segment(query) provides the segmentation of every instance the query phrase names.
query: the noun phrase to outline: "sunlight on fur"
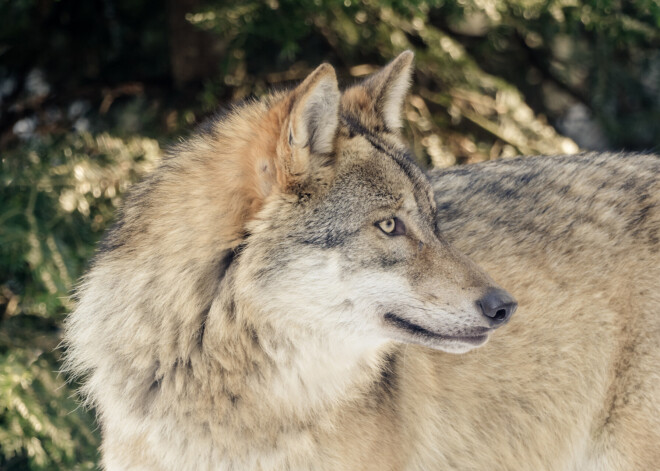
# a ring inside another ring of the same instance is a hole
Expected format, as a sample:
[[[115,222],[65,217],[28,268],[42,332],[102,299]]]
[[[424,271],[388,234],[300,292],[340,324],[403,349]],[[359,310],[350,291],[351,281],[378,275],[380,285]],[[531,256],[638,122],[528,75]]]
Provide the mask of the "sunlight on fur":
[[[340,92],[334,68],[323,63],[296,87],[236,106],[173,148],[155,171],[133,187],[75,295],[76,308],[66,321],[66,371],[83,382],[81,395],[97,412],[103,438],[102,463],[106,470],[586,470],[651,470],[660,462],[660,240],[660,159],[652,155],[597,154],[513,159],[425,173],[415,163],[400,132],[403,106],[413,73],[413,54],[407,51],[366,80]]]

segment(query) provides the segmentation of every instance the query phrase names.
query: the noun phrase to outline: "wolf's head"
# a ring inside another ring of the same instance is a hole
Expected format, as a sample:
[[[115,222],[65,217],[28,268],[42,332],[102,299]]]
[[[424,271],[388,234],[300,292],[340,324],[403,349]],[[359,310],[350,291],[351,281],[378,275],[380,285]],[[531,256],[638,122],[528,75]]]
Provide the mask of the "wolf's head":
[[[174,148],[158,169],[132,190],[125,202],[119,222],[109,231],[93,266],[80,288],[78,307],[67,322],[70,358],[93,366],[91,351],[95,352],[99,364],[118,352],[135,357],[139,351],[146,369],[153,361],[155,347],[159,365],[174,365],[202,345],[202,337],[242,331],[305,332],[347,345],[378,345],[394,340],[416,343],[451,352],[464,352],[485,342],[491,330],[507,321],[515,308],[515,301],[467,258],[451,247],[438,231],[433,193],[424,174],[414,163],[399,134],[401,108],[410,81],[412,53],[404,53],[378,73],[340,94],[333,68],[323,64],[294,89],[238,106]],[[89,328],[88,317],[93,314],[97,331]]]
[[[413,55],[407,51],[371,78],[340,93],[333,68],[324,63],[292,91],[261,103],[261,113],[252,117],[240,108],[227,119],[237,121],[252,120],[241,124],[251,136],[243,152],[242,171],[236,175],[238,214],[232,227],[240,252],[230,272],[237,302],[283,328],[293,325],[344,337],[357,335],[368,342],[392,339],[420,344],[450,352],[464,352],[484,343],[493,329],[507,321],[517,305],[513,298],[500,288],[475,264],[452,248],[438,231],[433,193],[424,173],[415,165],[399,134],[401,107],[409,86]]]

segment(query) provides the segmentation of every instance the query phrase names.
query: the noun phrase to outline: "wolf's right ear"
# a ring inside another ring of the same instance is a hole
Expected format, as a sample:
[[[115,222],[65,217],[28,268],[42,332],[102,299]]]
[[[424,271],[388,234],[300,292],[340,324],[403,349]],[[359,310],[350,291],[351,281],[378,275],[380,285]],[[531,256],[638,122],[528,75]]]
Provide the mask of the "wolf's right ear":
[[[326,163],[333,152],[339,121],[339,107],[341,97],[334,69],[328,64],[323,64],[313,71],[300,85],[290,92],[288,99],[284,103],[284,114],[281,124],[279,141],[277,147],[277,181],[281,189],[285,191],[297,187]]]
[[[289,120],[289,133],[288,137],[289,143],[292,147],[308,147],[310,153],[323,154],[331,153],[332,151],[339,120],[339,111],[340,95],[335,70],[328,64],[322,64],[309,75],[293,92],[293,102]]]
[[[234,216],[231,233],[235,240],[240,240],[245,230],[246,223],[252,219],[271,195],[278,193],[292,194],[298,192],[306,182],[314,178],[317,182],[321,172],[331,174],[331,166],[327,165],[332,158],[339,121],[339,106],[341,98],[334,69],[329,64],[323,64],[315,70],[296,88],[285,94],[281,94],[272,102],[263,101],[236,113],[228,123],[235,128],[231,139],[223,140],[220,154],[233,156],[223,160],[226,176],[222,188],[230,201],[227,205]]]

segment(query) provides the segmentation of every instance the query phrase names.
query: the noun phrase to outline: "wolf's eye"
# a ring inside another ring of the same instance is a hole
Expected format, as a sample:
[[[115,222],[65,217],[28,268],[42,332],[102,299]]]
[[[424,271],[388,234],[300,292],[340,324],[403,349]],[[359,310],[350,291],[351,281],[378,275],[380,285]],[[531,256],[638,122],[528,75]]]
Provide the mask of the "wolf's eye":
[[[393,217],[376,223],[377,227],[382,230],[386,234],[391,236],[400,235],[405,235],[406,231],[406,228],[403,222],[399,218]]]

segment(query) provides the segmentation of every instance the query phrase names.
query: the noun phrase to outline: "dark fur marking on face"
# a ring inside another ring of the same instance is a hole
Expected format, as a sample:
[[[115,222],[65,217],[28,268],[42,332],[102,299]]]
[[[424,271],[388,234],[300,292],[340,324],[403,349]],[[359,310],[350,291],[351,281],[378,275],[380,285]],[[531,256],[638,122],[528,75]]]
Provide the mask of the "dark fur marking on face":
[[[434,204],[429,193],[420,189],[428,184],[423,172],[415,162],[410,153],[406,150],[392,148],[380,139],[356,119],[348,115],[342,114],[340,117],[344,124],[349,128],[349,132],[360,135],[369,141],[372,146],[378,151],[390,157],[399,167],[408,178],[412,184],[415,191],[415,197],[417,200],[417,194],[422,193],[424,199],[433,213]]]
[[[317,234],[308,234],[300,240],[301,243],[307,245],[314,245],[323,248],[334,248],[345,244],[347,239],[358,232],[357,230],[351,231],[347,230],[341,231],[328,231]]]
[[[395,161],[410,180],[415,184],[417,177],[411,169],[411,165],[415,166],[414,162],[408,152],[399,152],[395,149],[390,149],[385,143],[381,142],[375,134],[369,130],[356,120],[349,116],[345,115],[341,115],[342,120],[349,128],[352,132],[360,135],[365,138],[379,151],[387,155]]]
[[[403,319],[393,313],[388,313],[384,314],[384,319],[388,322],[395,325],[400,328],[416,335],[420,335],[426,337],[437,337],[437,334],[417,325]]]
[[[379,265],[383,268],[388,268],[393,266],[397,264],[402,261],[402,259],[398,257],[390,256],[383,256],[378,259],[379,261]]]

